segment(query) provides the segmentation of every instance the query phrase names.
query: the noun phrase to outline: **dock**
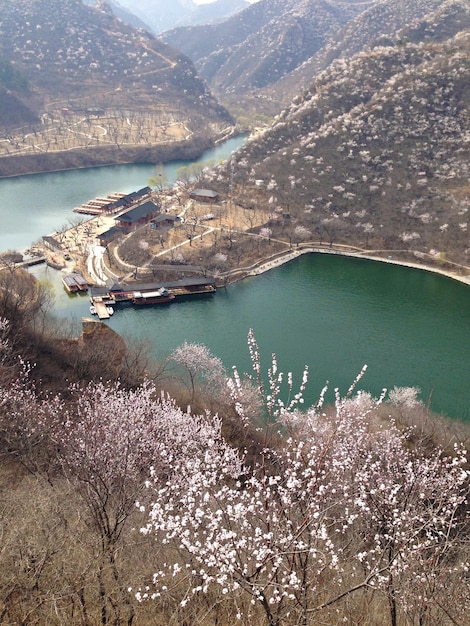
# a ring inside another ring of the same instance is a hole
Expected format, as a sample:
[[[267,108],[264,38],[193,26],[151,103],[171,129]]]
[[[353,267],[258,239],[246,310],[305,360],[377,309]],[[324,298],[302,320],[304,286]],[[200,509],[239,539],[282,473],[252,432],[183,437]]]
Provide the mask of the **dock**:
[[[73,210],[74,212],[83,214],[96,216],[102,214],[104,210],[88,205],[83,205],[79,207],[75,207]]]
[[[96,313],[99,319],[109,319],[110,317],[106,304],[102,301],[98,300],[94,300],[93,303],[94,308],[95,306]]]
[[[151,196],[151,188],[147,186],[138,190],[128,194],[120,193],[111,193],[104,198],[98,197],[85,203],[79,207],[73,208],[74,212],[95,216],[103,214],[112,214],[124,209],[128,209],[139,204]]]
[[[108,211],[110,207],[123,198],[127,194],[117,193],[111,193],[106,198],[98,197],[85,203],[82,205],[73,209],[74,212],[91,215],[100,215]]]
[[[162,302],[173,301],[190,297],[216,293],[215,279],[213,278],[195,276],[193,277],[187,277],[180,280],[163,283],[152,283],[125,285],[115,284],[109,289],[102,287],[91,287],[89,291],[91,303],[100,319],[107,319],[109,314],[106,308],[109,305],[118,305],[121,303],[130,302],[140,306],[148,299],[148,303],[155,303],[155,294],[163,289],[171,296],[167,299],[162,299]],[[136,299],[136,294],[140,295]]]
[[[15,267],[30,267],[39,264],[46,263],[46,256],[33,256],[35,257],[24,258],[22,261],[14,263]]]

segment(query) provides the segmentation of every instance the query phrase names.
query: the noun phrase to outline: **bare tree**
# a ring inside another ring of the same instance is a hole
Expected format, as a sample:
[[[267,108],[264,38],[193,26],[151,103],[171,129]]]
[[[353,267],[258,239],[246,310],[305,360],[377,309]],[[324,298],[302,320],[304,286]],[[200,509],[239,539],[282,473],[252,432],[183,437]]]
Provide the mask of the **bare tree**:
[[[4,262],[0,268],[0,317],[9,321],[8,336],[13,350],[27,337],[33,335],[36,331],[45,330],[45,320],[50,311],[52,300],[51,292],[47,286],[40,283],[29,273],[13,264]],[[40,335],[36,335],[39,340]]]

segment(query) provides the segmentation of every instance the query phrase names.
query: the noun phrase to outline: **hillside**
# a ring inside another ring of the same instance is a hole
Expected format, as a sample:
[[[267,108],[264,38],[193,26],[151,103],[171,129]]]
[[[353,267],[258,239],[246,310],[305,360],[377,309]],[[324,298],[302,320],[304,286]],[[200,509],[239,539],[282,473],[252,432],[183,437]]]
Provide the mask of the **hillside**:
[[[405,3],[401,0],[388,0],[385,2],[377,3],[357,15],[332,37],[324,47],[292,72],[281,78],[271,89],[271,93],[267,90],[258,97],[265,101],[274,90],[276,103],[286,106],[291,102],[292,94],[307,88],[318,73],[328,67],[337,58],[349,58],[364,49],[392,43],[395,38],[414,41],[446,37],[468,26],[468,6],[467,2],[435,0],[422,0],[418,2]],[[435,21],[441,25],[438,32],[426,23],[426,16],[431,16],[436,12]]]
[[[229,97],[230,94],[245,95],[276,83],[279,79],[293,71],[325,46],[331,37],[357,15],[375,4],[377,0],[368,2],[311,0],[261,0],[221,24],[176,29],[162,35],[162,40],[180,49],[192,59],[201,74],[218,94]]]
[[[407,38],[409,29],[422,23],[425,16],[440,10],[454,14],[449,20],[447,35],[465,27],[467,3],[438,0],[422,0],[406,3],[400,0],[357,2],[310,0],[293,1],[263,0],[221,24],[173,30],[162,35],[162,40],[180,49],[193,60],[198,70],[222,102],[241,119],[261,119],[265,116],[273,116],[290,103],[295,94],[307,89],[316,76],[338,58],[349,58],[364,49],[391,42],[399,31]],[[410,37],[421,39],[430,35],[419,31],[424,25]]]
[[[69,167],[104,162],[143,160],[154,162],[161,159],[161,146],[175,156],[175,146],[191,138],[193,146],[209,145],[217,134],[232,123],[230,116],[217,102],[197,75],[194,66],[188,58],[144,31],[135,29],[118,20],[106,6],[100,9],[83,5],[80,0],[19,0],[15,3],[0,0],[0,86],[7,95],[0,108],[0,131],[4,139],[0,144],[0,175],[16,172],[26,170],[35,160],[28,155],[40,155],[43,168]],[[71,152],[80,148],[81,154]]]
[[[447,260],[468,266],[470,254],[468,229],[469,191],[470,66],[469,61],[470,34],[468,28],[450,37],[446,36],[453,21],[458,26],[464,25],[463,12],[459,21],[448,19],[455,9],[465,3],[450,2],[407,31],[407,37],[360,53],[349,59],[338,59],[313,82],[312,86],[278,117],[274,125],[252,140],[235,155],[226,174],[235,193],[237,202],[255,211],[260,207],[270,207],[269,228],[273,238],[282,238],[298,244],[307,241],[352,245],[396,258],[418,258],[421,263],[441,263]]]
[[[124,22],[136,28],[140,28],[152,32],[152,30],[148,24],[143,20],[141,19],[133,12],[124,7],[121,3],[117,2],[113,2],[112,0],[106,3],[111,8],[114,15]],[[96,0],[83,0],[83,3],[87,5],[94,6],[97,4]]]

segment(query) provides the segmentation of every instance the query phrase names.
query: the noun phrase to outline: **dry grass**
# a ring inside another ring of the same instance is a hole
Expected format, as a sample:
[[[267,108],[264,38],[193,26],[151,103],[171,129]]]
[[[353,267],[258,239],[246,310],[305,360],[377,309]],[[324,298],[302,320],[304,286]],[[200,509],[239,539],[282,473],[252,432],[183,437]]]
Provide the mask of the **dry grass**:
[[[131,113],[126,117],[124,113],[109,112],[100,116],[94,116],[57,112],[44,116],[42,126],[35,130],[27,129],[18,129],[0,140],[0,157],[44,154],[74,150],[82,148],[103,147],[109,146],[118,148],[139,147],[146,147],[150,145],[161,145],[187,139],[189,132],[183,120],[175,122],[175,116],[158,110],[150,112]]]

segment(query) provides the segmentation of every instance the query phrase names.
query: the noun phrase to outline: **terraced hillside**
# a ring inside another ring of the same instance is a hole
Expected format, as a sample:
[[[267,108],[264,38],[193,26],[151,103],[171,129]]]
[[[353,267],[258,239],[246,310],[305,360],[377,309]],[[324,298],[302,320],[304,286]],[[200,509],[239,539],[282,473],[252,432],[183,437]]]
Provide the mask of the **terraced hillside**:
[[[203,144],[208,145],[219,132],[231,124],[231,117],[217,102],[197,75],[192,62],[186,57],[142,30],[135,29],[118,20],[105,6],[99,9],[83,5],[80,0],[19,0],[15,3],[0,0],[0,85],[4,95],[0,109],[0,173],[4,174],[38,162],[30,157],[40,155],[44,166],[51,169],[103,162],[142,160],[158,161],[158,146],[174,150],[176,144],[189,141],[198,151]]]

